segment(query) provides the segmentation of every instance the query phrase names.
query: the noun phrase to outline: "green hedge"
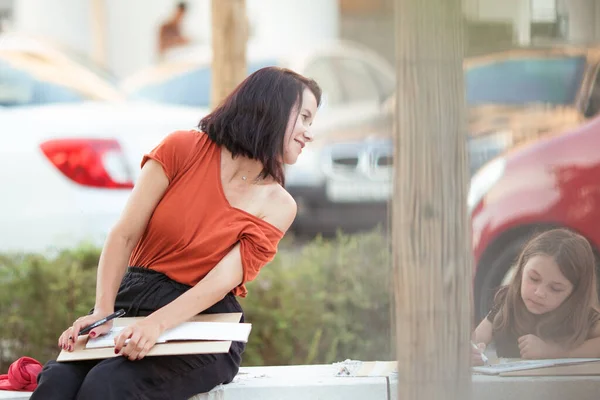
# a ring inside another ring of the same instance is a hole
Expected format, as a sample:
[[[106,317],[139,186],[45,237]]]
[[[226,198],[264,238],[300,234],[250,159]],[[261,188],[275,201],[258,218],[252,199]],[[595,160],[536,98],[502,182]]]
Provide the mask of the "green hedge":
[[[249,296],[241,301],[248,322],[254,324],[244,359],[244,366],[329,363],[346,359],[391,360],[390,307],[391,302],[389,245],[379,230],[370,233],[354,235],[339,235],[333,239],[317,238],[300,246],[291,240],[284,241],[275,260],[264,268],[257,280],[248,284]],[[87,313],[94,301],[96,267],[100,249],[85,246],[74,250],[66,251],[52,258],[45,258],[38,255],[0,255],[0,373],[5,372],[12,361],[24,354],[44,362],[57,356],[57,337],[77,316]]]
[[[12,361],[21,356],[26,355],[44,362],[55,357],[58,353],[57,339],[60,334],[75,318],[88,312],[94,302],[96,265],[99,257],[99,250],[87,246],[71,251],[66,251],[51,259],[47,259],[37,255],[0,256],[0,372],[5,372]]]

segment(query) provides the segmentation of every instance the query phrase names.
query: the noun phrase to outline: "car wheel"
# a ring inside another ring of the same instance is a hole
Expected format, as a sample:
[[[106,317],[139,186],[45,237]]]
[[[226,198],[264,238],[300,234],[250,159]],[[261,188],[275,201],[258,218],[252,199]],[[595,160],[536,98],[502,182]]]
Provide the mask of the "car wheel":
[[[520,238],[510,242],[499,252],[486,257],[486,261],[479,265],[477,269],[474,292],[475,296],[474,300],[476,323],[477,325],[487,315],[493,304],[493,300],[496,293],[499,288],[513,273],[512,267],[516,265],[517,259],[527,240],[526,238]]]

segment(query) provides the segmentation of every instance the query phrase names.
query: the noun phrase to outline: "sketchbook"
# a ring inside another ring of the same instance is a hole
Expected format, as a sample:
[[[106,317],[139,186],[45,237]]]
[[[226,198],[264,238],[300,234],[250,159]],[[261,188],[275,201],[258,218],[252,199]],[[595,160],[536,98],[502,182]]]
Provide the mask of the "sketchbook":
[[[251,329],[251,324],[247,323],[207,322],[184,322],[176,327],[166,331],[159,337],[156,343],[165,343],[171,341],[226,340],[224,341],[236,341],[247,342]],[[114,340],[125,327],[114,327],[106,334],[96,338],[90,338],[87,342],[85,348],[89,349],[93,348],[114,347]]]
[[[560,359],[528,360],[522,360],[502,361],[499,363],[486,366],[480,366],[472,367],[472,371],[488,375],[495,375],[508,372],[544,368],[565,365],[570,365],[600,361],[600,358],[562,358]]]
[[[191,354],[208,354],[227,353],[230,349],[232,341],[223,339],[219,336],[219,340],[184,340],[170,341],[155,344],[147,355],[148,356],[180,355]],[[75,345],[75,349],[71,352],[62,350],[57,358],[57,362],[64,362],[84,360],[103,359],[118,357],[114,353],[113,349],[114,345],[114,340],[110,347],[97,347],[87,348],[87,344],[91,338],[87,335],[83,335],[78,337]],[[200,314],[190,319],[189,322],[234,323],[238,325],[243,313],[222,313],[220,314]],[[122,317],[114,320],[114,328],[120,329],[138,320],[144,319],[142,317]]]

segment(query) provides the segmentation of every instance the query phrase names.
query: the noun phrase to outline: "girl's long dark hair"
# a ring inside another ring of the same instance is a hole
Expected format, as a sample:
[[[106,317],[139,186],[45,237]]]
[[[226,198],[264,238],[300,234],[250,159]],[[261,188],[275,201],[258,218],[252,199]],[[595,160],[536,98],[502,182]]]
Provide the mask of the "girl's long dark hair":
[[[565,229],[554,229],[543,233],[532,239],[525,247],[519,257],[515,276],[510,284],[500,289],[494,301],[501,307],[493,322],[494,335],[506,337],[518,337],[528,334],[534,334],[542,339],[555,341],[570,348],[577,347],[587,339],[592,328],[599,320],[597,287],[594,254],[588,241],[580,235]],[[556,309],[543,315],[534,315],[528,311],[521,296],[521,289],[524,267],[531,258],[540,255],[552,257],[559,267],[561,272],[573,286],[572,294]]]

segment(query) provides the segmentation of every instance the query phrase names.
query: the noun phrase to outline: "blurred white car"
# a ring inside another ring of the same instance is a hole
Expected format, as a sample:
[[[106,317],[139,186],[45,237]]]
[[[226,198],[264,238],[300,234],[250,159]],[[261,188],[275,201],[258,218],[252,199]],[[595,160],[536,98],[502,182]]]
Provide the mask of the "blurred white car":
[[[14,34],[1,34],[0,39],[0,105],[8,107],[68,102],[73,103],[91,100],[96,101],[122,101],[126,98],[118,89],[116,85],[116,78],[111,74],[84,57],[66,49],[61,49],[54,43],[43,39]]]
[[[193,128],[207,111],[200,108],[180,107],[127,101],[114,84],[88,61],[74,58],[41,41],[17,36],[0,36],[0,179],[2,183],[0,215],[0,252],[43,252],[75,247],[83,241],[101,245],[123,209],[137,175],[143,153],[150,151],[165,135],[175,130]]]
[[[276,54],[254,50],[248,52],[247,70],[248,74],[267,66],[277,66],[289,68],[297,72],[315,79],[323,89],[323,102],[319,118],[316,123],[324,129],[326,122],[321,123],[321,115],[338,114],[344,118],[335,118],[337,126],[342,122],[350,132],[366,120],[381,118],[381,105],[391,96],[395,89],[395,73],[389,63],[373,51],[360,44],[339,40],[315,45],[311,51],[296,51],[292,49],[287,52]],[[123,80],[119,86],[130,99],[142,99],[152,102],[209,108],[210,102],[212,73],[211,68],[212,52],[208,51],[194,53],[144,69]]]
[[[2,182],[0,216],[0,252],[37,251],[42,252],[74,247],[84,241],[100,246],[123,209],[139,171],[142,155],[152,149],[167,134],[174,130],[194,128],[204,113],[196,109],[145,104],[92,102],[8,108],[0,110],[0,130],[3,134],[0,149],[0,182]]]

